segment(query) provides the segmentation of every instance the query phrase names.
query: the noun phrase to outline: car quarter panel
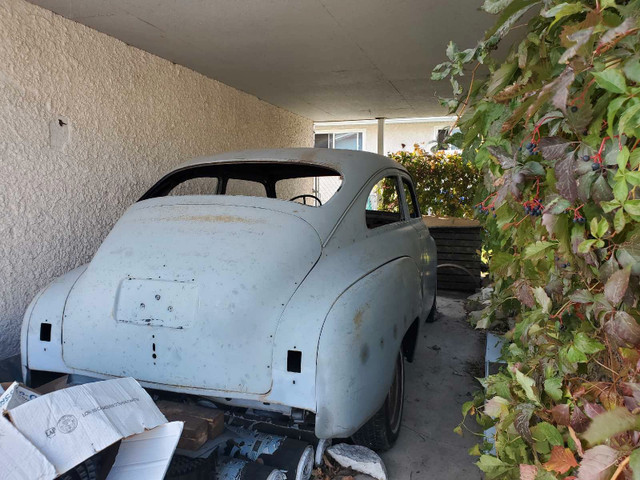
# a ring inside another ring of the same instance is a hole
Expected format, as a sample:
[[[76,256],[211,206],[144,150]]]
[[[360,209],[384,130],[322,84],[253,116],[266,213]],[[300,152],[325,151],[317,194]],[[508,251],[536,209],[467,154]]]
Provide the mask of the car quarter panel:
[[[318,407],[316,419],[316,435],[320,438],[346,437],[354,433],[382,406],[392,380],[395,362],[404,334],[419,313],[420,279],[415,263],[411,258],[403,257],[385,264],[357,282],[342,294],[329,313],[323,327],[318,348],[316,383],[316,392]]]

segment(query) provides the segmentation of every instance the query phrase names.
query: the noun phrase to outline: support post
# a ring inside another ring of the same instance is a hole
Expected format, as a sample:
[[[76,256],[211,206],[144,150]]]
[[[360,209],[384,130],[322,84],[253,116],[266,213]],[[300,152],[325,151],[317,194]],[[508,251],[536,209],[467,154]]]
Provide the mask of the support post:
[[[381,155],[385,155],[384,148],[384,135],[385,117],[377,117],[378,124],[377,133],[377,153]]]

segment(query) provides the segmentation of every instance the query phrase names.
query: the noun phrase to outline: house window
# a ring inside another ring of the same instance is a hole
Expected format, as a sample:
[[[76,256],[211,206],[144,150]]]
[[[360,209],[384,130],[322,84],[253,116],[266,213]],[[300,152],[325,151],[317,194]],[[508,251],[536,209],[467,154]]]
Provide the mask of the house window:
[[[319,133],[315,135],[315,148],[345,149],[352,150],[363,150],[363,132],[339,132],[334,133]]]

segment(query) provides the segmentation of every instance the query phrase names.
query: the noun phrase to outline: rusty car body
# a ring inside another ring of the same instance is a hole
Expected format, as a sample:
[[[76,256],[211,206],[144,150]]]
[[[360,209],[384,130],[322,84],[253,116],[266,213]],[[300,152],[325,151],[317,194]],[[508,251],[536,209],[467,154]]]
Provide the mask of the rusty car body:
[[[412,359],[421,323],[434,314],[436,248],[422,220],[409,173],[400,165],[386,157],[363,152],[321,149],[282,149],[230,153],[192,160],[166,175],[124,213],[90,262],[56,279],[35,297],[25,314],[21,342],[23,372],[28,382],[44,372],[80,374],[96,378],[133,376],[145,387],[209,398],[225,404],[297,415],[315,415],[315,435],[319,438],[353,437],[359,442],[377,449],[389,448],[399,432],[404,392],[404,359]],[[314,190],[289,202],[277,190],[284,180],[300,182],[330,176],[342,184],[322,206]],[[215,190],[199,194],[171,195],[193,179],[215,179]],[[392,189],[390,213],[370,204],[376,185]],[[236,179],[265,187],[262,196],[229,193]]]

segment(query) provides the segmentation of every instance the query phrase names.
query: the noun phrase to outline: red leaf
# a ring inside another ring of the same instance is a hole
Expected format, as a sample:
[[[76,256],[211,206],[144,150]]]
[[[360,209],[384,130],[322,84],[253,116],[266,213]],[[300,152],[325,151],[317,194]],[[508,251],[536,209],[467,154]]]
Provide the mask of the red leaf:
[[[538,468],[534,465],[521,464],[519,465],[520,473],[520,480],[535,480],[538,472]]]
[[[560,425],[564,425],[566,426],[570,424],[570,410],[568,404],[558,404],[552,408],[551,412],[554,420],[556,424]]]
[[[629,283],[630,269],[626,268],[616,272],[610,277],[605,286],[604,291],[605,297],[613,304],[618,304],[623,298]]]
[[[609,336],[613,339],[618,346],[623,346],[634,347],[640,343],[640,326],[634,317],[623,311],[617,311],[611,320],[605,324],[605,330]]]
[[[542,465],[548,471],[554,471],[560,473],[565,473],[574,467],[578,466],[574,456],[570,449],[555,445],[552,450],[550,460]]]
[[[578,189],[575,173],[575,161],[573,153],[569,153],[561,160],[555,163],[555,173],[557,181],[556,186],[558,193],[571,203],[575,202],[578,193]]]
[[[604,445],[600,445],[586,451],[584,457],[581,462],[578,472],[578,480],[608,480],[610,475],[618,457],[618,452],[609,446]]]

